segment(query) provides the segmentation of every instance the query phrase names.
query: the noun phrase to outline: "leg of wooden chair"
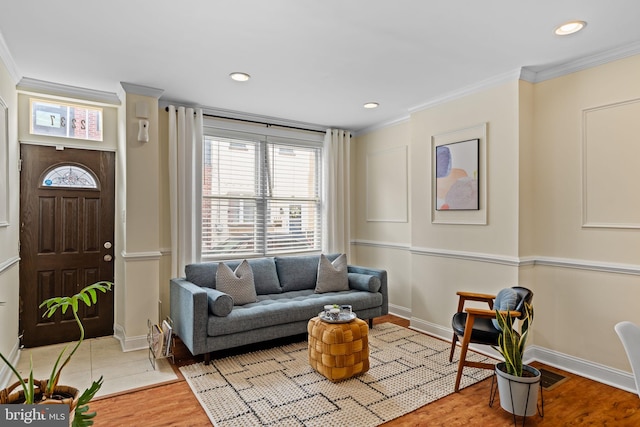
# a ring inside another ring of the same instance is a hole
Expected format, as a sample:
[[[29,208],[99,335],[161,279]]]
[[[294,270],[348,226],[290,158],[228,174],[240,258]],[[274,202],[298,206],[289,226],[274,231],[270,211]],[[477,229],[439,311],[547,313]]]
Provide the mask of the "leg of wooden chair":
[[[452,344],[449,358],[449,362],[452,362],[453,357],[455,350],[456,344],[458,340],[457,334],[454,333],[453,336],[452,340]]]
[[[465,326],[465,333],[462,340],[461,345],[461,350],[457,373],[456,380],[454,388],[454,392],[458,392],[463,370],[466,360],[466,356],[471,337],[474,321],[474,316],[472,314],[468,314]]]

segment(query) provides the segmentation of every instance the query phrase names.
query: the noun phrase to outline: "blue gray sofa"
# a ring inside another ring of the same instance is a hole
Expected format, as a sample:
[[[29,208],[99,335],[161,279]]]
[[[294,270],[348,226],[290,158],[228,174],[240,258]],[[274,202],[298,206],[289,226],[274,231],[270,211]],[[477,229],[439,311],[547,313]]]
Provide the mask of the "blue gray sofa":
[[[349,291],[315,293],[319,255],[306,256],[268,257],[247,260],[252,267],[257,297],[256,302],[221,310],[229,297],[214,288],[218,262],[199,263],[187,265],[185,269],[186,277],[170,279],[170,311],[174,324],[174,330],[193,355],[204,354],[205,363],[209,363],[211,352],[303,333],[307,332],[307,323],[329,304],[349,304],[360,319],[370,320],[388,313],[387,272],[383,270],[348,265]],[[240,262],[224,262],[233,270]],[[332,262],[338,254],[327,256]]]

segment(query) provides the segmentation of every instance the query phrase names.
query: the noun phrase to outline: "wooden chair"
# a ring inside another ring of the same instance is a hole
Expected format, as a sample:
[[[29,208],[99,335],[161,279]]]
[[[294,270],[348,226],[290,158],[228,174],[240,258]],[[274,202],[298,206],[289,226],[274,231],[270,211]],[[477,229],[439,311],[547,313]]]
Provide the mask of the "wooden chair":
[[[457,292],[459,299],[457,311],[452,320],[453,336],[449,360],[452,363],[457,341],[461,341],[461,350],[454,391],[458,392],[464,366],[495,370],[495,363],[487,363],[470,361],[466,360],[467,349],[470,343],[497,346],[499,336],[501,332],[491,321],[497,317],[494,308],[494,301],[497,295],[465,292]],[[513,309],[503,311],[513,317],[521,318],[525,301],[530,304],[534,295],[529,289],[521,287],[512,287],[517,296]],[[465,307],[466,301],[474,301],[488,303],[488,309]]]

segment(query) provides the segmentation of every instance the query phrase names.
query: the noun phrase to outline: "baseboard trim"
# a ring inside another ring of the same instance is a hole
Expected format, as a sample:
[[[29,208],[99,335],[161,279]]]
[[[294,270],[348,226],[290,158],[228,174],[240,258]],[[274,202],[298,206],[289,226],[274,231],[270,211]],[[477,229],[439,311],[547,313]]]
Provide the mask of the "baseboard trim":
[[[15,375],[8,366],[4,363],[2,363],[2,367],[0,369],[0,390],[5,388],[16,381]],[[20,340],[16,338],[16,342],[9,355],[5,356],[14,367],[18,364],[20,356]]]
[[[411,309],[405,307],[392,304],[388,304],[389,310],[389,314],[409,320],[411,320]]]
[[[631,373],[623,371],[590,361],[534,345],[527,347],[524,354],[525,364],[535,361],[605,384],[636,394],[635,379]],[[453,335],[452,329],[416,318],[412,316],[410,328],[444,340],[450,342]],[[503,360],[498,352],[494,350],[489,346],[472,345],[468,347],[476,352],[499,360]]]
[[[548,349],[539,346],[531,345],[525,352],[526,357],[540,362],[592,380],[636,394],[635,380],[631,373],[583,359]]]
[[[116,324],[114,328],[114,337],[120,341],[121,347],[123,352],[126,352],[140,350],[149,348],[148,347],[147,335],[131,337],[127,337],[123,327],[120,325]]]

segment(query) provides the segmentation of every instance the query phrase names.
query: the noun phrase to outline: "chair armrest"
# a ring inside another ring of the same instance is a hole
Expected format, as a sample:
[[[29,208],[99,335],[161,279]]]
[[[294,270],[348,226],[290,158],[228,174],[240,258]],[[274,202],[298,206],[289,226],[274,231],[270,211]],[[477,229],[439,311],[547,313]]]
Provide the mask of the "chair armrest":
[[[470,292],[458,291],[457,295],[465,299],[465,300],[482,301],[492,301],[494,300],[496,296],[491,294],[474,293]]]
[[[458,307],[457,312],[462,312],[464,308],[465,301],[472,301],[485,302],[489,305],[489,309],[493,309],[493,302],[495,298],[495,295],[470,292],[458,291],[457,294],[459,297]]]
[[[492,310],[473,308],[470,307],[465,309],[465,312],[476,317],[489,318],[495,318],[496,314],[495,310]],[[512,317],[518,317],[522,314],[518,311],[509,311],[505,310],[499,312],[503,314]]]

